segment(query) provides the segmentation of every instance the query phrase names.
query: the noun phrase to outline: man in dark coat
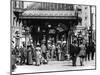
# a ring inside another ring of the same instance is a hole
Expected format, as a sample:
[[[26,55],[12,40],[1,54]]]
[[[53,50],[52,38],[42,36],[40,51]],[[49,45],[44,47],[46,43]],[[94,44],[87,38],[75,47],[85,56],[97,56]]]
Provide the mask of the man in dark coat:
[[[94,56],[95,50],[95,45],[93,41],[90,46],[91,54],[91,59],[94,60]]]
[[[76,41],[74,41],[70,46],[70,54],[72,61],[72,65],[75,66],[76,66],[77,55],[78,55],[80,49],[79,48],[76,44]]]
[[[86,43],[85,48],[86,46],[86,55],[85,60],[87,60],[87,58],[89,62],[90,60],[90,48],[89,43]]]

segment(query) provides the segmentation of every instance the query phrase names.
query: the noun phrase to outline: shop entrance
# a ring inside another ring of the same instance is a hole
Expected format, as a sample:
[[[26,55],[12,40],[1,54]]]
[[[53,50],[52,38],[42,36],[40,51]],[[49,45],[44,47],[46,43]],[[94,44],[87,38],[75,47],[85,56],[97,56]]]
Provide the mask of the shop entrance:
[[[61,40],[65,41],[64,40],[66,41],[68,36],[68,33],[71,27],[75,26],[77,23],[77,19],[30,19],[26,18],[28,19],[23,19],[23,23],[25,26],[26,24],[28,28],[29,27],[31,31],[30,32],[30,33],[32,37],[33,42],[38,43],[36,42],[42,43],[44,41],[46,44],[48,40],[50,40],[56,43],[58,40],[63,41]]]

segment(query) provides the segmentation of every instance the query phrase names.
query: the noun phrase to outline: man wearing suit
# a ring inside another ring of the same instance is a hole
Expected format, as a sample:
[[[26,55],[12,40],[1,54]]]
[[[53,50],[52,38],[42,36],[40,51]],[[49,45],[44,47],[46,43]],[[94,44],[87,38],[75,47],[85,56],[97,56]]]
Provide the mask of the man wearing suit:
[[[75,66],[76,66],[77,54],[78,56],[79,49],[76,43],[76,41],[72,41],[74,42],[70,45],[70,54],[72,61],[72,65]]]

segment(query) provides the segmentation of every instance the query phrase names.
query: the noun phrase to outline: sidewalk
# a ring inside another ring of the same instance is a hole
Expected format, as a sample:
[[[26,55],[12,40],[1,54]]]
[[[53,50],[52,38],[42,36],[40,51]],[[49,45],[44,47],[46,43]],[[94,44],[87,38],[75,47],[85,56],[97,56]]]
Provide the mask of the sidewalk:
[[[31,73],[42,72],[46,72],[50,71],[48,72],[53,71],[58,71],[71,70],[77,70],[90,69],[95,69],[95,60],[87,61],[84,63],[84,66],[80,66],[79,61],[79,57],[77,60],[77,66],[73,67],[72,65],[72,61],[49,61],[49,63],[44,65],[45,64],[39,65],[41,66],[27,65],[18,65],[14,72],[11,74],[25,73]]]

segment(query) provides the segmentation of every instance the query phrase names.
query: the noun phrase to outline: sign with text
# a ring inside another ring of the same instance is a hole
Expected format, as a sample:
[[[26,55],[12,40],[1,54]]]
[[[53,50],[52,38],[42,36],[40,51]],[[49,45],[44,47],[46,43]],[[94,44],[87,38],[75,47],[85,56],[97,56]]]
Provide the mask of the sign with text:
[[[22,15],[23,16],[75,16],[75,11],[52,11],[40,10],[42,11],[38,10],[29,10],[25,11]]]

